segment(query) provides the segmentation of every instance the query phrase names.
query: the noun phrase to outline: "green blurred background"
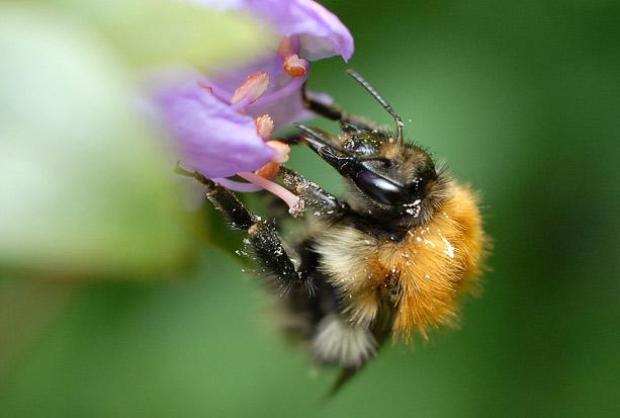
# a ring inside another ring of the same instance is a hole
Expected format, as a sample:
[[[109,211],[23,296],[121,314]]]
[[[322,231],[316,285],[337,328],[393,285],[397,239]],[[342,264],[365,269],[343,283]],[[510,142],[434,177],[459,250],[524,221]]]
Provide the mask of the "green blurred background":
[[[366,417],[389,416],[450,417],[516,416],[620,417],[620,246],[614,233],[620,233],[620,144],[620,66],[619,39],[620,4],[616,1],[382,1],[324,1],[350,28],[357,42],[351,65],[367,77],[407,120],[406,135],[427,146],[462,180],[481,190],[487,229],[495,241],[482,296],[466,302],[461,329],[434,332],[429,342],[418,340],[412,346],[391,345],[333,400],[322,400],[335,375],[313,370],[304,353],[286,345],[271,324],[267,302],[258,280],[245,273],[235,257],[204,243],[199,264],[179,279],[146,283],[117,282],[84,286],[34,283],[16,287],[2,281],[0,305],[11,306],[12,325],[0,327],[0,356],[0,417]],[[389,122],[379,107],[344,74],[345,65],[334,59],[314,64],[310,87],[327,91],[351,111]],[[338,178],[311,154],[299,151],[290,164],[329,189],[339,192]],[[335,130],[336,124],[319,122],[324,127]]]

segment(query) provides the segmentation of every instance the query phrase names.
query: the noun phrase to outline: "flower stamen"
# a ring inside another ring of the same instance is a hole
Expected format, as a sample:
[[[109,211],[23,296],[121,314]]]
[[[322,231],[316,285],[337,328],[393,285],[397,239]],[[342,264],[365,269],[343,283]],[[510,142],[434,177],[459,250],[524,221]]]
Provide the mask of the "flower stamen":
[[[289,56],[296,53],[297,52],[294,47],[293,42],[293,41],[290,36],[286,36],[284,37],[283,37],[279,45],[278,50],[278,55],[284,59]]]
[[[300,57],[296,54],[292,54],[285,57],[283,65],[283,69],[289,76],[294,77],[302,77],[306,75],[308,71],[309,67],[308,61]]]
[[[256,174],[248,172],[242,172],[237,174],[242,178],[261,187],[283,200],[289,208],[289,213],[294,216],[296,216],[302,213],[304,208],[303,200],[299,197],[280,185]]]
[[[282,163],[288,161],[290,152],[290,146],[280,141],[274,140],[270,140],[265,143],[272,148],[275,152],[275,153],[271,161],[266,164],[259,169],[254,173],[264,178],[269,179],[273,178],[278,172]]]
[[[214,178],[213,181],[226,188],[230,190],[241,192],[256,192],[264,189],[259,186],[252,183],[240,182],[236,181],[226,178]]]
[[[263,114],[255,119],[256,130],[258,135],[265,141],[269,140],[274,129],[274,123],[271,117],[267,114]]]
[[[244,83],[237,89],[235,91],[231,100],[231,104],[237,104],[241,101],[252,103],[254,102],[264,94],[268,87],[269,83],[269,74],[263,71],[258,71],[248,77]]]
[[[271,161],[260,168],[254,172],[257,175],[266,179],[271,179],[277,175],[280,169],[280,164],[273,161]]]
[[[283,142],[275,140],[271,140],[266,142],[267,145],[274,149],[276,153],[271,161],[281,164],[288,161],[290,152],[290,146]]]

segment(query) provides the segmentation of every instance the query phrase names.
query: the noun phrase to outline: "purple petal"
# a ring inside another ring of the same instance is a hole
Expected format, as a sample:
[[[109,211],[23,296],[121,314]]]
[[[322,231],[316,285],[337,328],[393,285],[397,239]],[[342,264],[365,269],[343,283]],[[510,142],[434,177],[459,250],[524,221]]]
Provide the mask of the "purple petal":
[[[310,60],[314,60],[340,54],[347,61],[353,53],[353,40],[350,33],[337,17],[316,2],[309,0],[191,0],[205,6],[228,10],[240,9],[249,11],[268,23],[275,31],[284,36],[289,36],[300,45],[300,56]],[[271,55],[247,64],[241,68],[233,68],[223,69],[211,77],[212,85],[220,98],[229,101],[235,90],[244,83],[247,77],[259,71],[266,71],[270,77],[270,84],[263,96],[254,103],[245,108],[246,112],[255,117],[268,113],[274,121],[276,130],[284,128],[294,122],[314,116],[303,107],[301,87],[308,76],[293,78],[283,71],[283,59],[274,50]]]
[[[214,95],[201,88],[195,82],[170,84],[156,97],[167,126],[176,140],[184,159],[183,163],[189,168],[196,169],[209,178],[228,177],[240,172],[258,169],[273,158],[274,152],[256,133],[254,118],[266,113],[270,115],[274,121],[276,129],[283,129],[292,122],[313,116],[303,106],[301,88],[307,77],[290,77],[283,69],[283,58],[274,50],[270,55],[241,68],[224,70],[210,80]],[[184,0],[223,10],[241,10],[248,11],[269,24],[276,33],[290,38],[296,46],[294,50],[304,59],[315,60],[340,54],[347,61],[353,53],[353,40],[350,33],[337,17],[316,2],[309,0]],[[269,87],[256,102],[245,105],[236,104],[245,114],[241,114],[228,104],[235,90],[241,86],[249,76],[259,71],[266,71],[270,77]],[[332,100],[326,97],[325,102]]]
[[[209,7],[226,10],[248,10],[270,24],[275,31],[284,36],[298,36],[301,43],[301,56],[309,60],[316,60],[340,54],[346,62],[351,58],[354,48],[354,42],[350,32],[338,18],[324,7],[313,0],[191,0],[192,2]]]
[[[242,69],[223,71],[212,78],[213,82],[207,84],[214,87],[219,95],[225,100],[230,98],[235,89],[241,85],[246,80],[248,76],[260,70],[268,73],[270,77],[269,87],[260,99],[246,107],[245,111],[251,116],[256,117],[268,113],[273,119],[276,130],[284,128],[294,122],[314,116],[304,108],[302,99],[301,88],[307,77],[292,78],[282,70],[282,60],[279,56],[275,55],[250,64]]]
[[[354,45],[353,39],[349,31],[336,16],[321,5],[311,0],[245,0],[246,6],[255,13],[270,23],[277,32],[285,36],[299,36],[301,43],[301,56],[310,60],[316,60],[336,55],[341,55],[346,62],[353,55]]]
[[[268,114],[274,122],[276,131],[285,128],[295,122],[314,117],[313,113],[306,109],[302,99],[301,86],[305,80],[304,78],[298,78],[293,80],[290,84],[270,94],[266,94],[254,103],[247,107],[247,112],[253,115]]]
[[[179,150],[184,158],[183,163],[188,168],[197,170],[209,178],[228,177],[242,171],[252,171],[261,167],[272,159],[274,152],[257,134],[253,118],[236,112],[228,105],[219,100],[207,91],[192,83],[163,90],[158,94],[157,99],[168,128],[179,146]]]

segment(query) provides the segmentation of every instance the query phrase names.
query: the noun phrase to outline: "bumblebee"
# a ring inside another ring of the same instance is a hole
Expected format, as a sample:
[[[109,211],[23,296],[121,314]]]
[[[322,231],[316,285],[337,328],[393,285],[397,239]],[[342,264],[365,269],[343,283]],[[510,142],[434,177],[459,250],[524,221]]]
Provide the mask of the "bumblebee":
[[[306,207],[309,230],[303,239],[293,245],[285,245],[279,236],[277,225],[252,214],[233,193],[196,173],[192,174],[206,186],[208,199],[235,228],[247,231],[246,245],[253,255],[282,309],[286,331],[305,342],[314,360],[322,365],[335,365],[343,369],[338,385],[344,382],[366,363],[390,337],[407,340],[415,333],[426,336],[429,329],[454,324],[457,318],[460,296],[474,290],[478,281],[486,242],[476,195],[470,188],[455,181],[422,147],[404,141],[402,119],[376,90],[355,71],[347,71],[394,119],[395,129],[391,130],[360,117],[350,115],[337,106],[325,104],[304,90],[304,100],[308,108],[317,114],[340,123],[341,131],[337,137],[315,128],[298,125],[300,132],[290,142],[305,144],[342,176],[347,186],[347,198],[339,199],[292,170],[282,166],[277,179],[287,189],[301,197]]]

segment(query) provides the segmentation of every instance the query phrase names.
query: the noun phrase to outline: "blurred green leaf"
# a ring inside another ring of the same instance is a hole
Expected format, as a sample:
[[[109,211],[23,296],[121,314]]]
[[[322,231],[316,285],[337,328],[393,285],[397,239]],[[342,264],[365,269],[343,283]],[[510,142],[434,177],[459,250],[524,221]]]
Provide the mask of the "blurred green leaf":
[[[246,15],[219,12],[187,1],[169,0],[151,0],[147,2],[136,0],[117,0],[95,1],[73,0],[54,0],[43,2],[61,7],[64,13],[97,30],[118,51],[133,65],[150,68],[156,65],[165,65],[173,63],[182,63],[193,64],[207,71],[250,58],[266,50],[273,40],[271,34]]]
[[[34,8],[1,6],[0,53],[3,61],[0,72],[0,265],[13,269],[43,271],[51,275],[128,275],[161,272],[173,267],[183,260],[188,246],[186,222],[178,205],[179,200],[168,169],[172,166],[155,134],[136,115],[136,98],[126,75],[100,40],[56,14],[36,12]]]

